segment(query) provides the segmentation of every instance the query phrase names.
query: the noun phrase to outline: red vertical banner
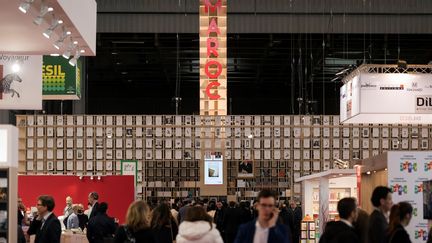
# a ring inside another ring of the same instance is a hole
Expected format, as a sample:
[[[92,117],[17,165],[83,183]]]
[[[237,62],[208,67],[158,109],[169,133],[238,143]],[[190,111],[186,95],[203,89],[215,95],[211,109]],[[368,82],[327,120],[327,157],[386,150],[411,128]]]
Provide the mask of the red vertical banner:
[[[357,186],[357,193],[358,205],[361,205],[361,166],[355,166],[356,170]]]

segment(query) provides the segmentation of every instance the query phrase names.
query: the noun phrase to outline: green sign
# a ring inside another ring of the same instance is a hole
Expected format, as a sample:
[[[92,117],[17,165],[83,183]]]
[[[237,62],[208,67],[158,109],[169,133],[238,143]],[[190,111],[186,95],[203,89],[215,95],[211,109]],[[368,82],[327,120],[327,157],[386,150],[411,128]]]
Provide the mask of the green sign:
[[[136,160],[121,160],[121,175],[133,175],[135,180],[135,185],[137,184],[138,168],[138,161]]]
[[[76,66],[69,65],[69,60],[62,57],[44,56],[43,59],[42,75],[43,89],[43,100],[79,100],[81,95],[80,91],[81,87],[81,77],[82,63],[79,58]]]

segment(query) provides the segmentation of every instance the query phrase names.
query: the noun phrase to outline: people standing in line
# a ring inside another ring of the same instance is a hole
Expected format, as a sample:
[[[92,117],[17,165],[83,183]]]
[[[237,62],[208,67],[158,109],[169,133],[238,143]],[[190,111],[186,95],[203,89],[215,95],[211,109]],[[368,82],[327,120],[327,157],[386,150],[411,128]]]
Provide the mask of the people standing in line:
[[[67,218],[66,230],[67,229],[77,229],[79,228],[79,224],[78,211],[79,207],[78,205],[74,205],[72,206],[73,212]]]
[[[217,230],[218,229],[222,236],[222,238],[224,238],[223,221],[224,217],[225,209],[222,202],[221,201],[217,201],[216,205],[216,209],[214,217],[214,221],[216,225]]]
[[[88,221],[89,221],[88,217],[84,212],[84,206],[81,204],[79,204],[78,207],[77,215],[79,220],[79,226],[83,231],[86,227],[87,228]]]
[[[357,220],[353,223],[355,231],[361,243],[368,243],[368,231],[369,215],[366,211],[360,208],[358,208],[357,211],[358,213]]]
[[[137,243],[156,243],[150,224],[150,209],[148,205],[143,201],[136,201],[130,205],[127,211],[125,225],[119,227],[115,233],[114,242],[116,243],[133,242],[132,240]]]
[[[60,243],[61,233],[61,226],[60,222],[57,218],[53,212],[55,206],[55,202],[52,196],[47,195],[39,196],[37,204],[37,216],[32,222],[27,232],[28,235],[36,235],[34,243]]]
[[[239,226],[244,223],[242,219],[242,214],[243,214],[242,210],[238,207],[236,207],[236,203],[234,201],[230,201],[228,207],[225,211],[225,215],[223,219],[223,231],[225,235],[224,236],[225,243],[233,243],[237,234]]]
[[[88,197],[88,201],[91,207],[89,210],[89,212],[88,216],[89,220],[93,217],[97,215],[99,207],[99,202],[98,204],[99,196],[97,192],[91,192]]]
[[[257,201],[258,201],[257,209],[258,211],[258,216],[257,220],[251,221],[245,224],[241,225],[237,234],[235,241],[235,243],[271,243],[275,242],[282,243],[290,243],[291,236],[288,227],[282,224],[277,223],[279,215],[279,210],[276,206],[277,197],[275,192],[268,190],[262,190],[258,195]]]
[[[192,203],[192,201],[188,199],[183,202],[183,208],[182,206],[179,210],[178,217],[178,221],[180,225],[183,221],[186,214],[187,209],[191,207]]]
[[[369,217],[368,234],[369,243],[385,243],[385,236],[388,229],[388,221],[387,216],[392,206],[392,192],[390,188],[382,186],[377,186],[374,190],[372,194],[371,199],[372,204],[375,208]]]
[[[216,228],[216,226],[213,222],[213,218],[210,217],[204,209],[203,207],[192,207],[187,210],[184,220],[179,227],[179,232],[176,239],[176,243],[223,243],[222,237],[219,232]]]
[[[73,213],[73,201],[71,197],[69,196],[67,196],[66,199],[66,205],[63,211],[64,218],[66,218]]]
[[[409,224],[412,217],[413,207],[407,202],[401,202],[394,205],[391,209],[389,226],[387,234],[387,243],[411,243],[410,237],[405,228]]]
[[[152,213],[151,224],[151,228],[157,243],[171,243],[175,240],[178,233],[178,227],[177,222],[170,212],[170,209],[167,203],[162,203],[154,209]]]
[[[320,238],[319,243],[361,243],[354,229],[353,224],[356,220],[357,216],[357,210],[356,199],[352,198],[343,198],[338,202],[337,206],[338,214],[339,212],[340,221],[331,221],[326,224],[325,230],[323,234]]]
[[[104,243],[107,239],[112,239],[114,234],[116,230],[116,227],[114,219],[108,216],[107,213],[108,208],[108,204],[102,201],[98,207],[98,213],[89,220],[87,228],[87,237],[90,243]]]

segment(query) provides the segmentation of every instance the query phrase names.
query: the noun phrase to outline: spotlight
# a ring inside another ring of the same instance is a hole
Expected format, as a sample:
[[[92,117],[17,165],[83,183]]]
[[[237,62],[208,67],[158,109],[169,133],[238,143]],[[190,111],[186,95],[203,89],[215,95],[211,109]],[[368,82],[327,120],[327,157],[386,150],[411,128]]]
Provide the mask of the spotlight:
[[[14,63],[16,64],[13,64],[12,69],[13,72],[15,73],[19,72],[20,68],[20,65],[18,63]]]
[[[99,176],[96,178],[100,181],[101,180],[101,176]]]
[[[74,66],[77,64],[77,60],[80,58],[80,53],[78,49],[77,50],[74,57],[69,61],[69,64],[73,66]]]
[[[42,3],[39,15],[34,19],[33,23],[37,25],[40,25],[42,22],[44,17],[48,12],[52,12],[53,10],[53,8],[51,7],[49,7],[43,3]]]
[[[33,0],[26,0],[22,2],[19,6],[19,10],[24,13],[28,13],[27,12],[30,8],[31,4],[35,1]]]
[[[53,32],[59,25],[63,23],[63,21],[61,20],[53,19],[51,26],[46,30],[43,33],[44,36],[49,39],[51,36]]]
[[[64,42],[64,41],[67,37],[67,36],[71,34],[71,32],[69,31],[67,31],[63,29],[63,33],[62,35],[53,45],[56,49],[60,49],[63,46]]]
[[[90,176],[90,180],[93,180],[95,178],[92,176]]]
[[[66,51],[64,52],[62,56],[66,59],[69,59],[71,55],[71,53],[75,47],[75,45],[73,43],[72,38],[70,38],[70,42],[68,47]]]
[[[80,177],[79,175],[79,179],[82,180],[83,178],[82,174]]]
[[[80,53],[85,53],[85,51],[86,50],[82,49],[81,48]]]
[[[367,171],[366,174],[369,175],[372,173],[369,171]]]

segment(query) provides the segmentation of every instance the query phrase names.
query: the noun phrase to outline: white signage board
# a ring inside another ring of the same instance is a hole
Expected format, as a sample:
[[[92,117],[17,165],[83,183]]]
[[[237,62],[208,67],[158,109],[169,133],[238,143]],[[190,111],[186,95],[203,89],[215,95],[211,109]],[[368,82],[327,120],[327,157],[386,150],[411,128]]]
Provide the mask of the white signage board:
[[[223,168],[223,160],[222,156],[218,156],[212,155],[210,157],[206,157],[204,161],[204,184],[207,185],[222,185],[224,181],[223,176],[224,169]]]
[[[18,129],[15,127],[11,125],[0,125],[0,166],[3,167],[17,167],[18,165]]]
[[[342,123],[376,123],[380,124],[391,123],[427,124],[432,122],[432,74],[382,73],[360,73],[340,88],[340,114]]]
[[[406,152],[388,152],[388,184],[393,192],[392,197],[394,204],[403,201],[409,202],[413,207],[413,215],[409,225],[405,227],[413,243],[422,243],[426,242],[429,230],[427,220],[423,219],[423,212],[424,208],[423,201],[423,182],[432,179],[431,166],[429,166],[432,161],[432,151],[422,152],[404,151]]]
[[[42,109],[42,56],[14,55],[0,54],[0,109],[38,110]]]

